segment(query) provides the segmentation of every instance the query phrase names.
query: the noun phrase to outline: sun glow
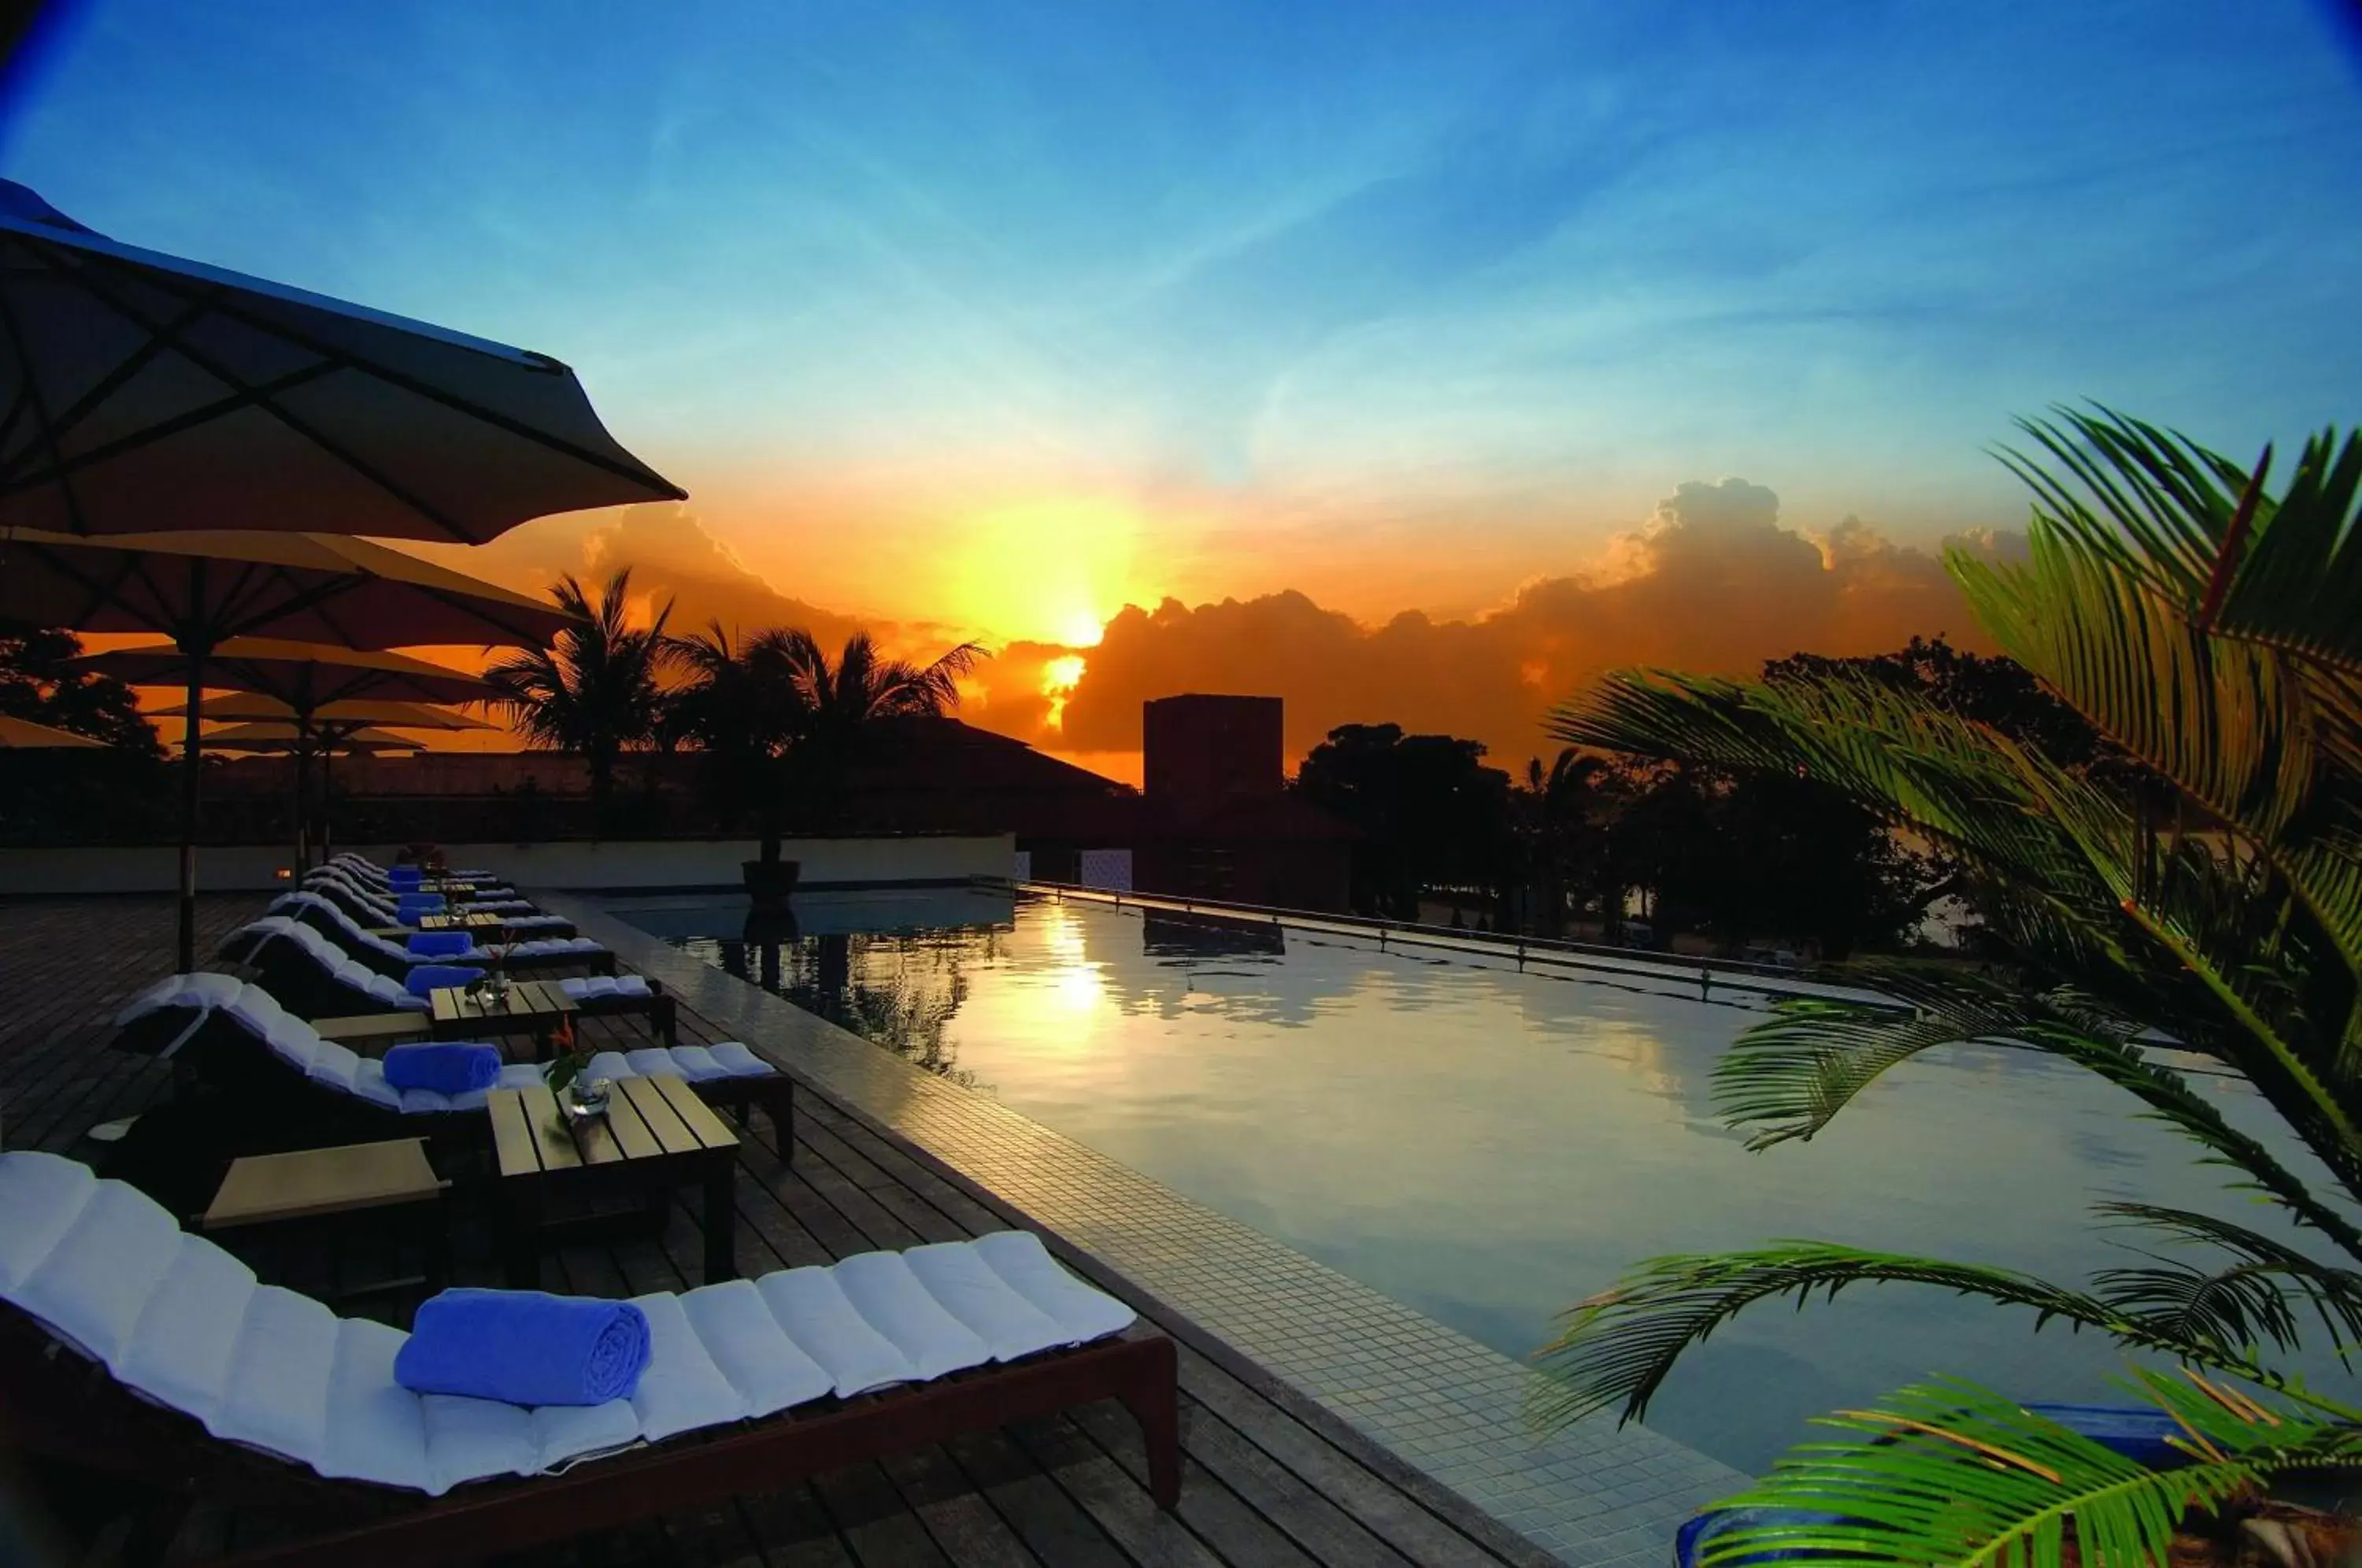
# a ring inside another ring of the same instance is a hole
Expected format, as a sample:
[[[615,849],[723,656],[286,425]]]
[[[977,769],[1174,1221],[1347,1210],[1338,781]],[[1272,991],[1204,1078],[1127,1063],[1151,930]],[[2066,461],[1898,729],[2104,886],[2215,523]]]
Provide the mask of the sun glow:
[[[1042,668],[1041,691],[1051,701],[1047,723],[1052,728],[1062,727],[1065,705],[1085,673],[1086,661],[1081,656],[1068,655],[1045,661]]]
[[[988,628],[999,639],[1054,642],[1071,648],[1097,646],[1108,615],[1134,592],[1131,578],[1142,522],[1131,509],[1113,502],[1060,500],[1022,502],[982,512],[955,529],[959,545],[948,555],[941,593],[958,621]]]

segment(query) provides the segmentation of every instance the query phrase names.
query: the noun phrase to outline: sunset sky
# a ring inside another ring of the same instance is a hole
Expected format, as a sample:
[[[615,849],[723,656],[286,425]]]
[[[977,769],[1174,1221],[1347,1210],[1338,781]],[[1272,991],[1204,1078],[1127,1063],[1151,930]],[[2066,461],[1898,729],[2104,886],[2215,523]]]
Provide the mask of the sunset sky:
[[[0,170],[106,234],[548,352],[574,365],[618,438],[691,493],[688,507],[543,520],[455,561],[515,584],[620,562],[679,601],[679,620],[868,624],[913,653],[974,635],[996,648],[966,716],[1126,773],[1142,698],[1186,689],[1279,692],[1299,751],[1333,723],[1384,719],[1478,735],[1512,765],[1541,748],[1535,717],[1605,664],[1643,660],[1737,668],[1802,647],[1865,652],[1966,623],[1934,559],[1948,536],[2005,550],[2025,502],[1987,451],[2015,414],[2088,396],[2174,425],[2239,456],[2362,414],[2362,83],[2350,26],[2330,0],[1982,3],[1117,4],[216,5],[127,0],[71,8],[12,85],[0,127]]]

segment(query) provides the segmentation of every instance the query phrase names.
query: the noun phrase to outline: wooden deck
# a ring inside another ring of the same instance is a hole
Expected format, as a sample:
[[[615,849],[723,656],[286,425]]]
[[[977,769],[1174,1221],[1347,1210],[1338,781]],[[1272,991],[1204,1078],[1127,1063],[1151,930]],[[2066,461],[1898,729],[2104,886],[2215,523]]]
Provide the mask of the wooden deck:
[[[1112,1402],[830,1474],[701,1516],[677,1518],[523,1559],[537,1564],[891,1565],[1303,1564],[1540,1564],[1556,1560],[1364,1440],[1153,1302],[1132,1303],[1180,1342],[1185,1485],[1178,1513],[1163,1515],[1149,1501],[1139,1430]],[[146,1109],[167,1092],[167,1074],[158,1065],[106,1049],[111,1017],[127,997],[170,970],[173,912],[163,898],[0,900],[0,1143],[99,1159],[89,1128]],[[782,1162],[766,1120],[742,1132],[734,1257],[743,1275],[1005,1228],[1015,1218],[909,1146],[877,1133],[807,1087],[800,1093],[793,1165]],[[613,1297],[700,1284],[702,1242],[693,1195],[683,1195],[663,1230],[563,1252],[542,1264],[546,1288]],[[370,1227],[348,1226],[335,1234],[242,1251],[271,1282],[327,1296],[386,1274],[394,1245]],[[274,1522],[200,1510],[181,1531],[168,1560],[182,1561],[270,1537]],[[462,1207],[454,1224],[458,1283],[501,1283],[483,1219]],[[205,899],[200,952],[260,908],[261,897]],[[415,1297],[360,1297],[339,1308],[403,1322]],[[634,1019],[589,1021],[585,1037],[641,1043]],[[683,1010],[683,1043],[714,1038],[705,1021]]]

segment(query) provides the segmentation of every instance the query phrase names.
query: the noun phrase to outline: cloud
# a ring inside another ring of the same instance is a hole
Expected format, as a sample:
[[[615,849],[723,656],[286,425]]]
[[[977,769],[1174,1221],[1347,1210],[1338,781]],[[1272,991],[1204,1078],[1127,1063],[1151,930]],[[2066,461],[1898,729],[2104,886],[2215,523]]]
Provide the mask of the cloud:
[[[778,591],[679,503],[658,503],[619,509],[606,525],[590,533],[583,540],[581,568],[602,580],[617,569],[631,569],[635,593],[646,593],[653,602],[673,602],[669,628],[679,633],[701,632],[717,621],[736,640],[743,634],[778,625],[810,629],[824,645],[834,646],[860,630],[869,630],[882,641],[898,641],[901,630],[892,623],[830,611]]]
[[[528,524],[480,547],[457,547],[405,543],[403,547],[465,572],[529,592],[545,592],[559,576],[569,573],[596,587],[620,569],[633,571],[634,612],[644,618],[668,598],[674,603],[668,627],[677,633],[701,632],[716,620],[735,637],[742,633],[777,626],[805,627],[830,646],[866,629],[891,652],[922,652],[955,640],[930,623],[900,623],[883,617],[828,609],[781,592],[746,564],[683,504],[666,502],[553,517]]]
[[[1963,646],[1986,646],[1936,556],[1890,540],[1851,516],[1820,537],[1782,525],[1776,493],[1740,479],[1683,484],[1589,570],[1529,581],[1506,607],[1469,619],[1438,620],[1414,611],[1366,625],[1297,590],[1190,606],[1169,597],[1153,609],[1131,605],[1109,623],[1096,648],[1016,644],[984,672],[972,720],[1062,752],[1120,752],[1138,748],[1142,701],[1188,690],[1277,694],[1287,701],[1287,745],[1298,756],[1338,723],[1383,721],[1476,737],[1507,765],[1549,749],[1540,726],[1549,708],[1612,667],[1644,663],[1742,675],[1799,649],[1838,655],[1886,651],[1915,635],[1946,634]],[[1043,681],[1053,659],[1079,654],[1086,665],[1054,722]],[[2014,536],[1984,534],[1950,541],[1999,556],[2017,548]]]

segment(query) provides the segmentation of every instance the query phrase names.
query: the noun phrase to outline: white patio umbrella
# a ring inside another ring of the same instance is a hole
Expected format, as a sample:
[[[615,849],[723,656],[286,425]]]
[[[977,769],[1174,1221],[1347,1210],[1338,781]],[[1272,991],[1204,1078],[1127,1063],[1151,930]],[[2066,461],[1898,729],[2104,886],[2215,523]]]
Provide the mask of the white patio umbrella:
[[[363,699],[336,701],[303,708],[256,690],[230,690],[204,700],[197,712],[205,720],[256,722],[292,729],[297,870],[301,872],[311,867],[311,807],[308,778],[312,757],[318,753],[323,764],[323,820],[325,823],[326,755],[341,738],[364,732],[414,749],[419,744],[389,733],[394,730],[421,730],[449,733],[495,730],[499,726],[448,708],[417,702]],[[126,650],[84,657],[94,668],[108,668]],[[184,702],[150,711],[152,717],[185,717],[189,709]],[[218,747],[229,731],[215,731],[204,737],[205,745]],[[451,672],[452,681],[469,679]]]
[[[0,715],[0,748],[106,749],[105,742],[74,733],[6,715]]]
[[[608,435],[571,370],[553,358],[115,241],[67,217],[26,186],[0,180],[0,525],[90,536],[179,528],[308,531],[477,544],[546,513],[684,496]]]
[[[201,701],[206,662],[215,648],[237,637],[292,638],[371,648],[429,643],[529,646],[546,642],[571,621],[555,607],[366,540],[304,533],[191,532],[90,538],[25,529],[0,529],[0,618],[83,631],[165,632],[185,659],[185,697],[192,709]],[[184,717],[179,959],[184,972],[194,963],[195,844],[202,741],[196,712]]]

